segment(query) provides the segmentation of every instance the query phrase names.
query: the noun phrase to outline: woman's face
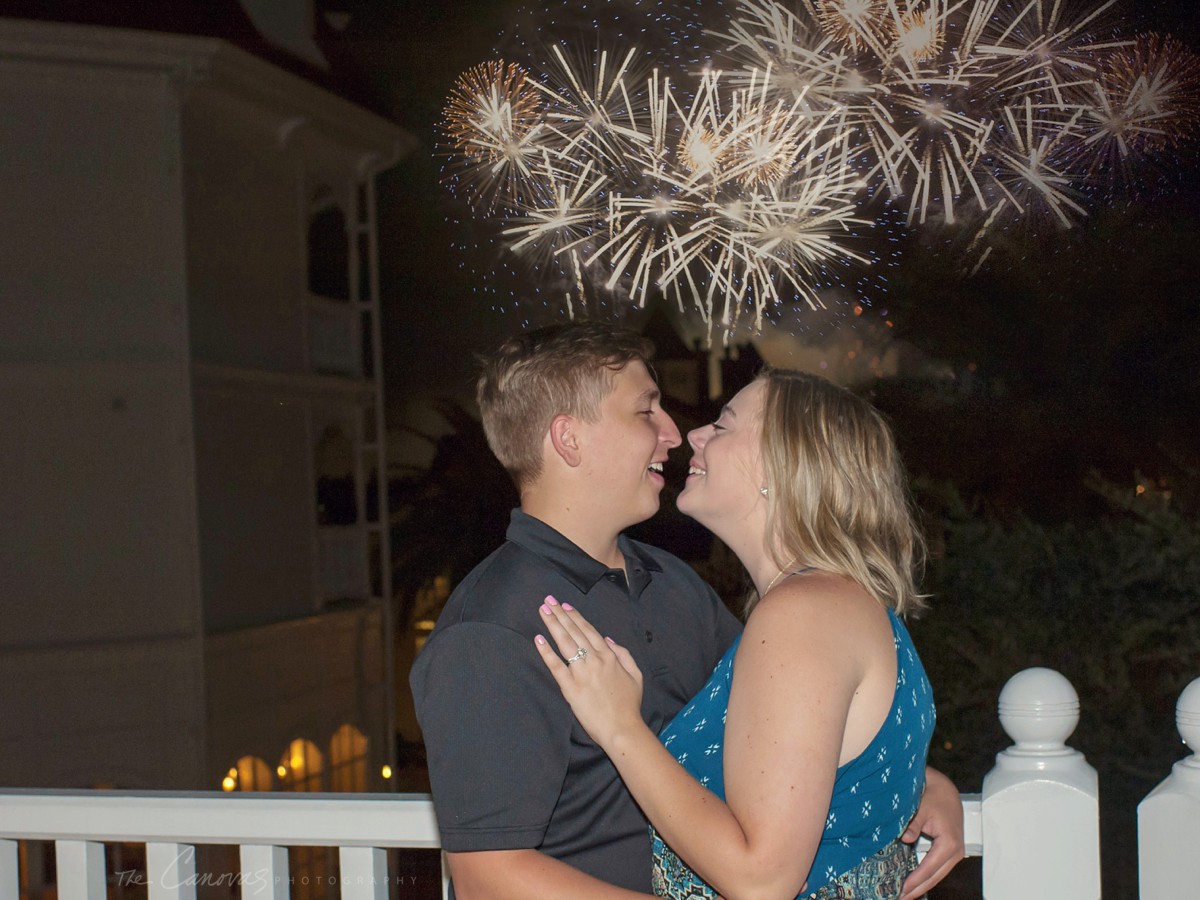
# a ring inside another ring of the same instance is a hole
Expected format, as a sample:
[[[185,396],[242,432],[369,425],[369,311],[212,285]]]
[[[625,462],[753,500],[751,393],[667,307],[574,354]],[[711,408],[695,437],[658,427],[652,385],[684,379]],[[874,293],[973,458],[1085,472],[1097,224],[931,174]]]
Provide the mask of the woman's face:
[[[677,502],[679,509],[719,534],[728,526],[746,522],[753,512],[762,513],[764,500],[760,490],[764,485],[760,450],[766,382],[756,381],[742,390],[725,406],[716,422],[691,431],[687,438],[693,450],[686,485]]]

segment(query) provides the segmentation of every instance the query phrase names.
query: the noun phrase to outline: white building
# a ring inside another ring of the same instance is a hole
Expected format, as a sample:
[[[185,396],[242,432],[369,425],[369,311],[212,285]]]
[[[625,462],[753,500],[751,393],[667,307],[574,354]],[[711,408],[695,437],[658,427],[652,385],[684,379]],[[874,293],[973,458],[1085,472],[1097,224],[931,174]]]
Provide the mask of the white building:
[[[409,138],[391,123],[223,41],[141,31],[0,19],[0,711],[0,783],[7,786],[200,788],[386,790],[381,768],[391,758],[392,680],[385,500],[376,488],[384,461],[374,177],[396,161]]]

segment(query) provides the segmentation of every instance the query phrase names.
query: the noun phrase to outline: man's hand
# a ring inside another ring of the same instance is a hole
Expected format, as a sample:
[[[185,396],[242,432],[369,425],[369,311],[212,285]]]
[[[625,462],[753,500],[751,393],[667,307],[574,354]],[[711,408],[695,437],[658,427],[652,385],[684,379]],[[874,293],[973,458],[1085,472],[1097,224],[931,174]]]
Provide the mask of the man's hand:
[[[960,794],[954,784],[943,773],[931,768],[926,768],[926,787],[920,806],[900,840],[914,844],[923,833],[932,840],[931,848],[921,863],[905,880],[901,900],[912,900],[925,894],[945,877],[965,855],[963,813]]]

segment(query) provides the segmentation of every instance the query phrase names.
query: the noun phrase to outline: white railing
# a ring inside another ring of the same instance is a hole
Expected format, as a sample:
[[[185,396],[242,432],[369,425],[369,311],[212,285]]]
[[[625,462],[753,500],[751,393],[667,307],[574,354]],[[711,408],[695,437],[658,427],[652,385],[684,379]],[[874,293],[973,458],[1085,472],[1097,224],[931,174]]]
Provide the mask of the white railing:
[[[1200,678],[1196,678],[1181,694],[1176,707],[1176,725],[1185,744],[1193,751],[1192,755],[1176,763],[1170,775],[1151,792],[1138,806],[1139,888],[1141,900],[1167,900],[1200,894]]]
[[[58,900],[106,900],[105,842],[146,843],[146,870],[135,883],[146,885],[149,900],[193,900],[197,887],[219,882],[237,885],[244,900],[284,900],[291,895],[287,847],[338,847],[339,872],[322,878],[323,885],[337,885],[343,900],[387,900],[392,876],[387,870],[387,848],[439,848],[440,840],[428,796],[392,794],[229,794],[202,792],[0,790],[0,899],[18,898],[17,839],[55,842]],[[241,865],[233,876],[196,870],[196,845],[238,845]]]
[[[339,872],[325,881],[336,886],[342,900],[387,900],[395,875],[387,870],[387,848],[438,848],[439,840],[431,804],[425,795],[262,794],[9,790],[0,792],[0,899],[18,897],[18,840],[55,841],[58,900],[103,900],[106,896],[104,843],[146,843],[145,883],[149,900],[191,900],[212,873],[196,872],[195,845],[238,845],[241,863],[234,878],[243,899],[286,900],[291,894],[286,847],[338,847]],[[1100,894],[1098,786],[1095,769],[1065,743],[1079,721],[1079,702],[1075,690],[1063,676],[1049,669],[1027,669],[1014,676],[1000,693],[1000,722],[1015,744],[998,754],[995,768],[984,779],[982,795],[963,795],[967,855],[983,857],[983,896],[989,900],[1098,900]],[[1138,807],[1141,900],[1192,897],[1200,881],[1200,752],[1176,764],[1171,774]],[[1187,746],[1200,750],[1200,677],[1180,695],[1176,722]]]

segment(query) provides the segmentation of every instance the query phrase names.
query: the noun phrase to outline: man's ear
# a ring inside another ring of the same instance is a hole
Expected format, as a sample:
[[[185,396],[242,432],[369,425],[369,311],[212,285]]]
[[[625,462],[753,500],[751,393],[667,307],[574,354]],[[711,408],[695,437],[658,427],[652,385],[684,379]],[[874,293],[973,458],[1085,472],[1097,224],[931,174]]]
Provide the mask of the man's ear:
[[[548,434],[548,438],[555,453],[569,466],[573,468],[579,466],[582,460],[580,449],[579,437],[576,430],[578,423],[572,416],[562,414],[557,416],[552,420]]]

